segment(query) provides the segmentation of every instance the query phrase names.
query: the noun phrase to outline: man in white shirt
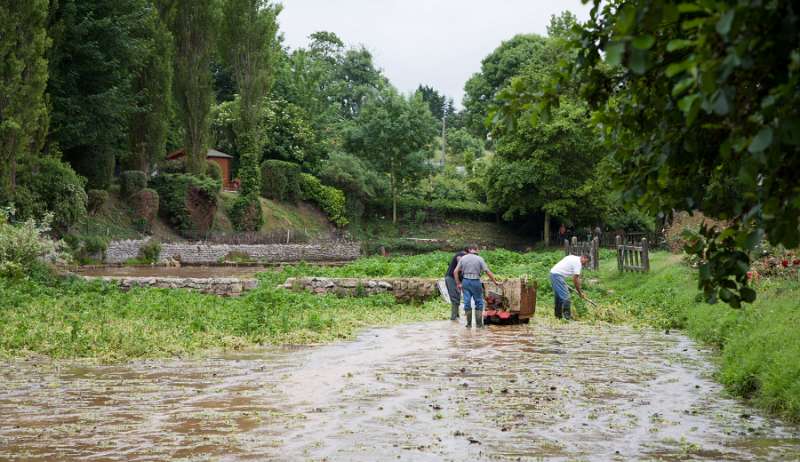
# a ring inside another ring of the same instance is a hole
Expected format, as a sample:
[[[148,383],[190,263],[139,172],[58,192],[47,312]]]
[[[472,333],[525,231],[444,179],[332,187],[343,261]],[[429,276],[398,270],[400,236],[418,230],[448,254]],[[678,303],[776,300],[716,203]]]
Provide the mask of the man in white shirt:
[[[581,289],[581,285],[580,274],[583,266],[590,261],[588,256],[567,255],[554,266],[550,269],[550,278],[555,297],[555,317],[561,319],[571,319],[571,304],[569,290],[565,278],[572,276],[576,290],[581,298],[586,298]]]

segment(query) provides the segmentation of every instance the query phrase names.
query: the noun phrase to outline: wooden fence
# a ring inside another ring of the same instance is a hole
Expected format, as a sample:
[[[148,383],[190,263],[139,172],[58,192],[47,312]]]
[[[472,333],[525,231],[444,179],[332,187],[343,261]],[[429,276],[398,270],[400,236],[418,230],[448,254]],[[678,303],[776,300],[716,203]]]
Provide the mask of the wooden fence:
[[[565,239],[563,242],[565,253],[567,255],[576,255],[580,256],[584,255],[589,256],[590,260],[588,268],[594,270],[599,270],[599,241],[596,237],[590,240],[578,242],[577,237],[572,237],[571,241]]]
[[[649,245],[646,238],[642,238],[639,246],[633,245],[625,244],[622,236],[616,236],[618,270],[621,272],[627,271],[636,272],[649,272],[650,267],[649,254]]]

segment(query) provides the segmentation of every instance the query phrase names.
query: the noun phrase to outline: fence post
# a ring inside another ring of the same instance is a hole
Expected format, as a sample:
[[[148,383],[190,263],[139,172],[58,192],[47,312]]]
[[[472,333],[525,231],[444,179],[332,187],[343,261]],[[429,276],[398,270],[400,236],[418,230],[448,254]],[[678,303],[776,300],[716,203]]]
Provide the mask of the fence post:
[[[563,242],[565,254],[566,256],[570,255],[570,250],[569,241],[566,239],[565,238]]]
[[[600,238],[596,237],[592,239],[591,256],[593,269],[596,271],[599,270],[599,239]]]
[[[649,248],[647,239],[643,237],[642,242],[642,265],[645,272],[649,272],[650,268],[649,255]]]
[[[623,256],[622,237],[618,234],[615,239],[617,251],[617,255],[618,271],[621,272],[623,271],[623,262],[622,260]]]

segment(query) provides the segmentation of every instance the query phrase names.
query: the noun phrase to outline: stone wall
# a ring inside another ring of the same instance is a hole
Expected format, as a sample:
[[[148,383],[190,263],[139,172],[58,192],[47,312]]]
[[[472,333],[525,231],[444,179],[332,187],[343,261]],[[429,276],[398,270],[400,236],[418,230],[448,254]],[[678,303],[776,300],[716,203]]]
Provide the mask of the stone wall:
[[[319,261],[347,261],[357,259],[360,255],[360,244],[355,242],[334,242],[323,244],[270,244],[254,245],[232,244],[207,244],[202,243],[167,243],[161,244],[160,262],[166,262],[170,260],[178,260],[184,263],[195,264],[213,264],[222,261],[231,253],[245,255],[256,261],[265,263],[276,262]],[[105,263],[118,264],[139,256],[140,249],[148,240],[124,240],[111,242],[106,250]]]
[[[99,277],[83,276],[87,280],[100,280],[117,284],[122,290],[127,290],[133,287],[179,289],[195,290],[204,293],[222,296],[240,296],[244,291],[255,289],[258,285],[258,281],[254,279],[222,278],[185,278],[163,277]]]
[[[301,277],[303,278],[289,278],[282,287],[293,290],[303,290],[318,294],[324,294],[328,293],[343,296],[364,296],[390,292],[398,301],[405,302],[413,300],[424,300],[438,296],[437,279],[409,278],[393,278],[371,279],[346,278]]]

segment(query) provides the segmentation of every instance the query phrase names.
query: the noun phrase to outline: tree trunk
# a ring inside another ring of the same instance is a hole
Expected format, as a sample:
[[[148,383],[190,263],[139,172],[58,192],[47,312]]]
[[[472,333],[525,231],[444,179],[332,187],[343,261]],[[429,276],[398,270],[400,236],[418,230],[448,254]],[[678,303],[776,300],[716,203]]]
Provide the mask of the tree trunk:
[[[547,212],[545,212],[544,225],[544,239],[545,247],[549,247],[550,241],[550,214]]]
[[[391,188],[392,200],[392,220],[395,225],[397,222],[397,200],[396,181],[394,171],[393,169],[390,175]]]

